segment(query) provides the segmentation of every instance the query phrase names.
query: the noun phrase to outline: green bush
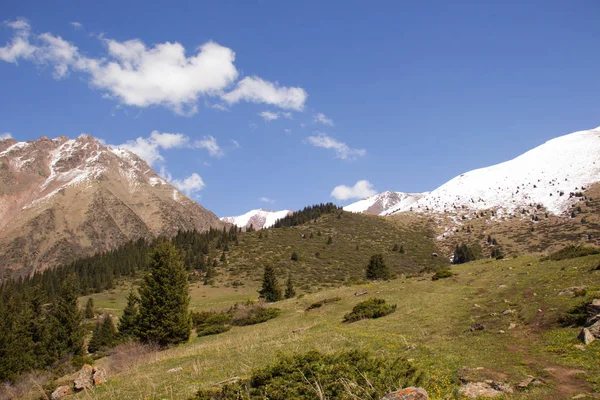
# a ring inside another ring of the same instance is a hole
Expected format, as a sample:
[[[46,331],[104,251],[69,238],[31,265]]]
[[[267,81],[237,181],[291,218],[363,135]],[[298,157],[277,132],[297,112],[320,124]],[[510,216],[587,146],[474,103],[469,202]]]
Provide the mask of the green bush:
[[[336,302],[341,300],[341,298],[339,297],[335,297],[333,298],[329,298],[321,300],[317,302],[313,303],[308,307],[307,306],[306,311],[310,311],[310,310],[319,308],[326,304]]]
[[[546,261],[550,260],[555,261],[580,257],[596,254],[600,254],[600,249],[595,247],[584,246],[578,245],[570,245],[541,259],[541,261]]]
[[[232,313],[232,325],[237,326],[246,326],[261,323],[277,317],[280,314],[281,310],[277,308],[265,308],[260,305],[254,305],[250,306],[238,306],[229,311]]]
[[[345,315],[343,321],[348,323],[370,318],[379,318],[393,313],[396,309],[396,305],[392,305],[386,304],[385,300],[376,298],[373,298],[359,303],[353,308],[352,312]]]
[[[197,331],[197,336],[200,337],[218,334],[226,332],[230,330],[232,326],[226,325],[210,325]]]
[[[435,281],[441,279],[452,277],[454,275],[449,269],[445,268],[438,271],[433,275],[432,280]]]
[[[375,355],[374,353],[360,350],[342,351],[331,354],[324,354],[314,350],[307,353],[287,356],[281,354],[276,361],[267,367],[253,371],[249,379],[227,384],[218,389],[199,390],[192,400],[263,399],[279,400],[296,399],[312,399],[317,400],[321,398],[347,400],[362,398],[379,399],[389,392],[401,387],[418,386],[425,381],[424,374],[403,357],[395,356]],[[322,395],[317,394],[318,389]]]

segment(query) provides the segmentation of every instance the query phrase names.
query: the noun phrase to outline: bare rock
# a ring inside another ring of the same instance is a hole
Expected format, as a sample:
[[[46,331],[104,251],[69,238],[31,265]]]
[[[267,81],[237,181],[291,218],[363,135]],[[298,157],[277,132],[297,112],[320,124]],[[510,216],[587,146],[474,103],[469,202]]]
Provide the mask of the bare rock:
[[[105,369],[100,367],[94,367],[93,370],[92,381],[93,379],[93,384],[97,386],[98,385],[105,383],[108,379],[108,377],[107,373]]]
[[[415,387],[409,387],[404,389],[390,393],[383,397],[381,400],[429,400],[428,394],[424,389]]]
[[[93,370],[92,365],[84,364],[80,371],[78,372],[76,377],[74,381],[74,387],[76,391],[80,391],[86,389],[90,389],[92,386],[92,376]]]
[[[175,367],[177,368],[172,368],[168,370],[167,369],[167,373],[174,373],[182,371],[182,367]]]
[[[366,291],[359,291],[354,294],[356,296],[361,296],[366,294],[369,293],[365,290]]]
[[[570,287],[562,290],[558,292],[558,296],[580,296],[586,293],[585,292],[586,287],[584,286],[573,286],[575,287]]]
[[[516,312],[516,310],[512,309],[507,309],[502,312],[503,315],[514,315]]]
[[[54,400],[62,399],[62,398],[71,394],[71,388],[68,386],[59,386],[51,395],[51,399]]]
[[[588,345],[595,340],[595,338],[592,334],[588,328],[583,328],[578,336],[578,339],[582,341],[585,345]]]
[[[468,331],[472,332],[476,331],[480,331],[485,330],[485,326],[483,324],[479,323],[475,323],[470,327]]]
[[[459,395],[469,398],[493,398],[502,396],[506,393],[493,387],[490,383],[484,382],[476,382],[472,383],[469,383],[461,387],[458,391]],[[512,387],[511,390],[512,393]]]
[[[524,390],[529,387],[532,386],[540,386],[544,384],[543,380],[539,378],[536,378],[528,374],[527,378],[520,382],[517,386],[520,390]]]

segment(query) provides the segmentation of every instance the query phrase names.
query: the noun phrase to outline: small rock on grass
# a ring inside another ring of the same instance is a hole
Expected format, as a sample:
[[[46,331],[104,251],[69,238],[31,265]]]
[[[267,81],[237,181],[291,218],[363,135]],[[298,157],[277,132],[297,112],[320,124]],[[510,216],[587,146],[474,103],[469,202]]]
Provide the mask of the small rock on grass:
[[[424,389],[415,387],[410,387],[395,392],[389,393],[380,400],[429,400],[428,394]]]

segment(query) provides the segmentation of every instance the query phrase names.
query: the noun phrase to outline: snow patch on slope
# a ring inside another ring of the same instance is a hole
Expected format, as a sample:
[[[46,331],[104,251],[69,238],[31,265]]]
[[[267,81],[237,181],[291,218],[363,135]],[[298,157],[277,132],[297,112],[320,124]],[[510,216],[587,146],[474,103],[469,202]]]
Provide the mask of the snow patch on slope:
[[[242,215],[233,217],[222,217],[221,220],[225,222],[231,223],[239,227],[246,228],[252,224],[253,228],[258,229],[268,228],[274,225],[276,221],[292,213],[290,210],[272,211],[261,209],[254,209]]]
[[[411,206],[424,196],[424,194],[387,191],[359,201],[343,207],[345,211],[368,214],[383,215],[395,209],[403,209]]]

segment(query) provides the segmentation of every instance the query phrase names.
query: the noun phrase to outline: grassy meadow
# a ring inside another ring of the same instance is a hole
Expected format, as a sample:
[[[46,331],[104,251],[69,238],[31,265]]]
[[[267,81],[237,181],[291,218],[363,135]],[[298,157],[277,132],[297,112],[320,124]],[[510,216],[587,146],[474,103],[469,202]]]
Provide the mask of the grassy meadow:
[[[161,351],[143,351],[133,348],[120,348],[114,355],[97,360],[96,364],[109,369],[110,381],[105,385],[73,397],[83,399],[186,399],[200,387],[207,387],[232,378],[247,376],[253,368],[264,366],[275,359],[278,353],[291,353],[317,349],[325,352],[353,348],[369,349],[384,355],[403,355],[425,371],[428,377],[425,387],[432,399],[455,398],[461,375],[479,380],[492,379],[517,383],[530,374],[546,381],[544,386],[513,394],[516,399],[566,399],[578,394],[600,392],[600,342],[596,341],[583,350],[576,348],[578,328],[560,326],[559,319],[586,298],[600,295],[600,271],[593,270],[600,262],[600,255],[559,261],[541,261],[536,255],[500,260],[482,260],[452,267],[454,277],[432,281],[431,274],[411,277],[402,277],[386,282],[333,287],[272,304],[283,311],[279,317],[258,325],[234,328],[222,334],[198,338],[194,333],[189,343]],[[198,310],[223,310],[237,302],[257,298],[258,283],[247,283],[243,287],[191,285],[191,309]],[[343,317],[356,303],[375,296],[397,306],[396,312],[378,319],[342,324]],[[118,315],[124,306],[129,287],[126,283],[121,289],[93,295],[96,306]],[[587,297],[560,296],[558,292],[566,287],[586,285]],[[313,302],[340,296],[340,301],[328,303],[319,308],[305,311]],[[483,324],[486,329],[473,331],[468,328],[477,323]],[[367,290],[367,295],[355,296],[355,292]],[[280,284],[287,277],[281,273]]]

